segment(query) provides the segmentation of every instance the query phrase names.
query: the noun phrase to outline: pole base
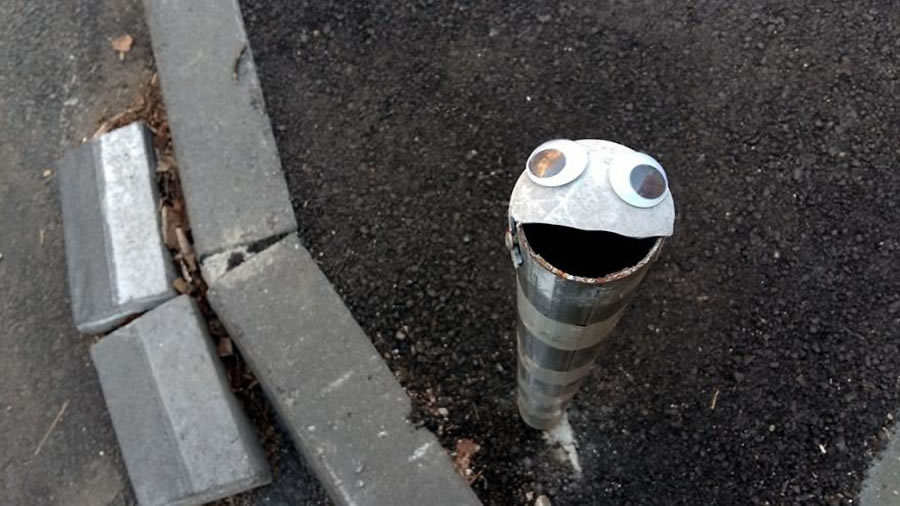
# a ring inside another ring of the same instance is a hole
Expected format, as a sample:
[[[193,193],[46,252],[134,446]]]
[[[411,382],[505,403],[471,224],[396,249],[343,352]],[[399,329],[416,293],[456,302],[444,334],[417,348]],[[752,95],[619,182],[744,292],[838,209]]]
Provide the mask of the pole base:
[[[549,431],[558,425],[563,417],[564,411],[560,409],[549,412],[544,410],[540,410],[530,404],[527,399],[519,389],[517,392],[517,405],[519,414],[522,420],[529,426],[535,429]]]

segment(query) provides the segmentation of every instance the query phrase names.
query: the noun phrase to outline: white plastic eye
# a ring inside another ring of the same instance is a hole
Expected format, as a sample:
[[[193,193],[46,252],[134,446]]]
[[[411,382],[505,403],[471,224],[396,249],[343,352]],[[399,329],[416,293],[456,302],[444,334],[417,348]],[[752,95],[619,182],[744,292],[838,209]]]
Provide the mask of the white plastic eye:
[[[609,171],[610,184],[617,195],[628,204],[641,208],[648,208],[659,204],[665,197],[668,190],[668,185],[666,173],[659,163],[651,157],[643,153],[633,152],[627,156],[623,156],[613,161]]]
[[[546,142],[537,147],[529,157],[526,163],[526,171],[530,179],[537,184],[549,187],[561,186],[573,181],[583,173],[587,165],[588,159],[587,148],[571,140],[558,139]]]

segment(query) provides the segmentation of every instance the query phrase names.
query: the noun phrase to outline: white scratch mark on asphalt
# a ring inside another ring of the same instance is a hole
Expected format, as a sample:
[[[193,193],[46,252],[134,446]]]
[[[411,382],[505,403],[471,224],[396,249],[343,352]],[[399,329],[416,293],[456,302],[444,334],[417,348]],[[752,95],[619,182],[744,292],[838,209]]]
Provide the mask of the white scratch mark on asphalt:
[[[582,473],[582,469],[577,449],[577,443],[573,431],[566,414],[565,413],[559,424],[551,430],[544,433],[544,438],[550,445],[555,447],[554,452],[558,460],[563,463],[569,463],[579,478]]]

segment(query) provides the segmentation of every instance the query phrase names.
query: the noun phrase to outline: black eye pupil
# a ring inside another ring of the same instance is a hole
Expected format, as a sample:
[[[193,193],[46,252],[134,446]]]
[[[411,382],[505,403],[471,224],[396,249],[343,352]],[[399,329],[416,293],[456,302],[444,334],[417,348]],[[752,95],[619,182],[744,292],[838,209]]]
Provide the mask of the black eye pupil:
[[[529,159],[528,167],[531,173],[538,178],[546,178],[554,176],[560,173],[566,165],[566,158],[562,151],[555,149],[546,149],[537,153]]]
[[[631,171],[630,176],[630,184],[633,190],[640,196],[646,199],[655,199],[661,196],[666,190],[666,181],[660,170],[650,165],[643,164],[635,166]]]

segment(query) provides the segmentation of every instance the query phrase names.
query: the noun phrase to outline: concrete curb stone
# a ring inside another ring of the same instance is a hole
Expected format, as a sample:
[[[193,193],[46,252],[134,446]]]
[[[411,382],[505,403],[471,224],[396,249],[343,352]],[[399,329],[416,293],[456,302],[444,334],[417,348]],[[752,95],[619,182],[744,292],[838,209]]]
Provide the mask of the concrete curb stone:
[[[411,401],[340,298],[296,236],[292,234],[226,273],[210,287],[208,298],[263,387],[298,447],[337,505],[394,505],[434,503],[459,505],[480,504],[473,491],[457,475],[445,451],[430,431],[415,428],[408,420]]]
[[[58,175],[73,319],[79,332],[89,334],[109,331],[131,316],[152,308],[176,295],[171,285],[175,275],[170,256],[164,245],[161,233],[155,172],[156,164],[150,133],[142,123],[134,123],[107,133],[67,153],[59,162]]]
[[[178,296],[114,332],[92,346],[91,354],[136,497],[142,506],[203,504],[271,482],[271,478],[267,463],[254,429],[229,391],[224,369],[216,354],[196,302],[188,296]]]
[[[409,424],[410,400],[365,334],[294,234],[297,226],[237,0],[181,2],[143,0],[193,233],[211,304],[262,385],[304,458],[336,504],[390,505],[439,503],[459,505],[480,504],[474,493],[455,472],[448,456],[432,433]]]
[[[161,83],[196,249],[201,261],[208,256],[296,230],[297,226],[261,89],[238,5],[235,0],[193,0],[189,2],[175,2],[163,0],[144,0],[145,13]]]
[[[889,442],[886,448],[882,450],[871,465],[868,471],[858,498],[860,506],[890,506],[900,504],[900,439],[897,432],[893,431],[890,436]]]

